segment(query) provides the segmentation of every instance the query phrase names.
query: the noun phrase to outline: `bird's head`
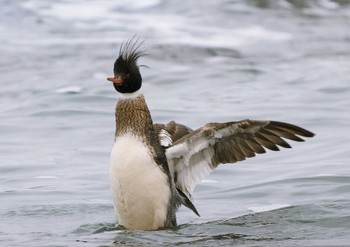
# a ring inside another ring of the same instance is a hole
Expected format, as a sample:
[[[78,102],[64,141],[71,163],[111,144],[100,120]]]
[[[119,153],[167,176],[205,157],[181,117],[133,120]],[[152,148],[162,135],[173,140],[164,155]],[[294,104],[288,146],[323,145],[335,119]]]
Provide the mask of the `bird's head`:
[[[126,43],[122,44],[120,48],[118,57],[115,62],[113,71],[115,76],[107,78],[107,80],[112,82],[114,87],[118,92],[123,93],[133,93],[140,89],[142,84],[142,78],[139,70],[139,66],[137,65],[137,61],[141,56],[145,55],[144,51],[141,49],[143,42],[138,42],[138,39],[134,40],[135,39],[129,39]]]

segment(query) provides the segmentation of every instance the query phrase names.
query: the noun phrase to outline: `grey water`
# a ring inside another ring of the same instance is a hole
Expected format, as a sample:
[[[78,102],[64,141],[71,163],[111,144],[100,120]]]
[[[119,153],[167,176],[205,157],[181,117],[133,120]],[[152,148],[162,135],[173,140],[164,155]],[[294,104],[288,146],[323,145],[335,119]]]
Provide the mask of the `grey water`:
[[[194,1],[154,0],[136,1],[122,0],[86,1],[0,0],[0,246],[295,246],[350,246],[350,1],[311,0],[249,1]],[[201,218],[184,207],[178,211],[178,228],[151,232],[129,231],[115,226],[114,212],[108,177],[108,164],[114,136],[114,108],[118,96],[105,77],[112,75],[112,67],[121,43],[134,35],[144,39],[148,55],[140,60],[142,74],[144,92],[155,123],[173,120],[196,129],[208,122],[234,121],[248,118],[283,121],[299,125],[315,133],[315,137],[303,143],[290,143],[294,148],[265,154],[236,164],[221,165],[196,188],[193,198]]]

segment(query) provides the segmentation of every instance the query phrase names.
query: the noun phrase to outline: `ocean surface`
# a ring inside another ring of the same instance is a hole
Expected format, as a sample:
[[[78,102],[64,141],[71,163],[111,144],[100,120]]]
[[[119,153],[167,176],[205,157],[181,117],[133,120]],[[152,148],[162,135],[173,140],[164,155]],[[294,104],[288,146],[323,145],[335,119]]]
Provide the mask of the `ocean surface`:
[[[221,246],[350,246],[350,1],[312,0],[308,1],[288,0],[219,0],[200,1],[150,0],[88,1],[0,0],[0,242],[0,246],[58,247],[63,246]],[[143,90],[154,120],[163,123],[174,120],[196,129],[208,122],[220,122],[247,119],[284,121],[301,126],[315,133],[315,137],[300,143],[290,142],[293,148],[265,154],[236,164],[221,165],[197,187],[193,196],[200,218],[184,207],[178,211],[178,228],[151,232],[125,230],[116,226],[108,175],[109,157],[114,137],[114,108],[118,95],[105,78],[112,75],[112,68],[121,43],[136,35],[145,41],[144,46],[149,54],[140,60],[143,79]]]

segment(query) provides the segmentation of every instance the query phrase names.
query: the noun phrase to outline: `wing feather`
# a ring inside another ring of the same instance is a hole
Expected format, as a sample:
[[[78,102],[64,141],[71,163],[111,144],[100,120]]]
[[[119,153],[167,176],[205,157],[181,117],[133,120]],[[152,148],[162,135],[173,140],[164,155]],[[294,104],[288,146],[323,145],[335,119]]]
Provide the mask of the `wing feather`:
[[[246,157],[250,158],[255,156],[255,153],[249,146],[243,138],[239,138],[239,146],[243,152]]]
[[[278,145],[285,148],[291,148],[291,146],[285,141],[277,135],[276,135],[272,133],[267,130],[264,129],[260,131],[260,134],[265,137],[265,138]]]
[[[290,146],[283,138],[295,141],[305,141],[298,136],[308,137],[312,137],[314,134],[300,127],[286,123],[274,121],[262,121],[242,120],[244,121],[221,123],[210,123],[194,131],[191,130],[185,126],[183,127],[186,131],[181,132],[181,135],[176,135],[169,129],[169,133],[173,139],[172,145],[169,145],[166,150],[166,154],[169,166],[175,179],[176,186],[190,198],[195,186],[214,169],[220,164],[229,163],[235,163],[265,152],[265,148],[275,151],[279,151],[279,147],[290,148]]]
[[[244,141],[250,146],[255,153],[260,154],[266,153],[266,150],[258,143],[252,138],[251,137],[247,137]]]
[[[261,134],[258,131],[255,135],[255,139],[258,143],[266,148],[267,148],[273,151],[279,151],[279,149],[274,143],[270,141]]]
[[[267,129],[268,131],[273,133],[278,136],[295,141],[300,142],[304,141],[304,140],[292,133],[276,127],[272,127],[272,126]]]
[[[153,125],[155,131],[159,139],[160,144],[164,147],[168,147],[172,145],[173,143],[181,138],[186,135],[193,132],[194,131],[190,128],[184,125],[172,121],[165,124],[161,124],[157,123]]]

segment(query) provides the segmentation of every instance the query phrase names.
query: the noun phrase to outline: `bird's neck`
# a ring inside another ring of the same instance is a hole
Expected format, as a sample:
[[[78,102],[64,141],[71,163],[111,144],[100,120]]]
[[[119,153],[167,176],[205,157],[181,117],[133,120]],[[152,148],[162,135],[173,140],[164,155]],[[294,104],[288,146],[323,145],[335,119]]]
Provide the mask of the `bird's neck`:
[[[132,134],[140,137],[143,139],[147,139],[153,130],[153,125],[150,113],[142,93],[138,91],[131,94],[124,94],[118,101],[116,107],[116,114],[115,112],[116,120],[116,137],[121,136],[127,134]]]

